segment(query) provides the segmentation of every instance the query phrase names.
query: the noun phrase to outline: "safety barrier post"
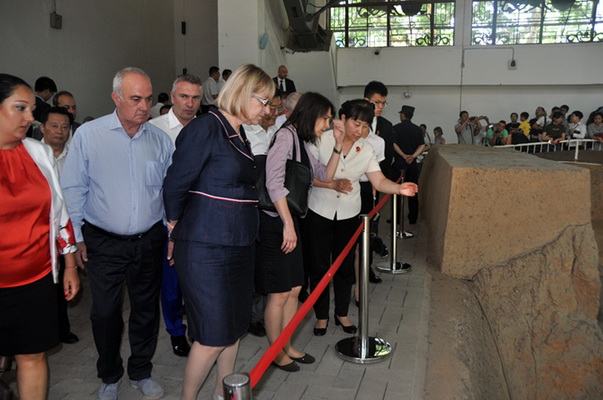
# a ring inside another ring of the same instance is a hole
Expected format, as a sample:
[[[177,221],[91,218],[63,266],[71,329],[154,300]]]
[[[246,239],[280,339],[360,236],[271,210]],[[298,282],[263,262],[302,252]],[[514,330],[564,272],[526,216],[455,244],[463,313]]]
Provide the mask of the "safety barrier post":
[[[404,239],[410,238],[414,237],[414,234],[405,230],[404,213],[406,200],[406,196],[402,196],[401,205],[402,206],[400,212],[403,215],[400,219],[400,230],[396,232],[397,237]],[[399,195],[394,195],[395,199]],[[393,222],[392,225],[394,225]]]
[[[384,360],[392,354],[393,350],[391,344],[382,339],[368,336],[368,286],[370,262],[370,219],[368,215],[362,215],[364,225],[362,242],[363,250],[363,256],[359,280],[359,336],[347,338],[342,340],[337,343],[335,349],[340,357],[347,361],[362,364],[376,363]]]
[[[223,380],[224,400],[252,400],[250,381],[250,376],[246,373],[236,373],[226,376]]]
[[[392,229],[391,234],[390,249],[388,259],[388,261],[384,263],[380,263],[375,266],[381,272],[392,274],[403,274],[409,272],[411,268],[411,265],[407,263],[400,263],[397,259],[397,240],[398,236],[397,225],[398,216],[397,203],[397,199],[398,195],[394,194],[391,199],[392,207],[391,223]],[[407,232],[406,233],[411,235],[410,237],[415,236]],[[404,230],[402,230],[402,235],[404,235]]]

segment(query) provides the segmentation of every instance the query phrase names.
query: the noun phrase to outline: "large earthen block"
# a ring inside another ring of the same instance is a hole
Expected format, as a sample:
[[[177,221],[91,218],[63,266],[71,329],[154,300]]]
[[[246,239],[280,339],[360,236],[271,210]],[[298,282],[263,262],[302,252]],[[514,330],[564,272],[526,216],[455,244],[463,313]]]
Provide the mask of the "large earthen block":
[[[440,267],[442,272],[455,277],[470,279],[482,268],[497,265],[551,242],[568,226],[590,223],[591,214],[589,170],[539,158],[509,149],[499,149],[462,145],[434,146],[430,151],[423,168],[419,186],[421,212],[428,225],[431,251],[429,261]]]
[[[565,229],[556,240],[527,254],[510,260],[506,264],[480,270],[473,279],[472,285],[496,342],[499,355],[503,364],[510,397],[516,399],[603,399],[603,335],[596,322],[600,284],[597,268],[597,256],[596,245],[591,224]]]

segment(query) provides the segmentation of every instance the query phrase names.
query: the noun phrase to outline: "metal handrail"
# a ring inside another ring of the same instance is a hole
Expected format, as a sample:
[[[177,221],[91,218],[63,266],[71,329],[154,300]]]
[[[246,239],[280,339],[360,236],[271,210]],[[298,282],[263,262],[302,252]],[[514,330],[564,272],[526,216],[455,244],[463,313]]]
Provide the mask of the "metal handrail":
[[[595,151],[603,151],[603,143],[593,139],[570,139],[561,141],[556,145],[554,145],[549,142],[534,142],[518,144],[491,146],[495,148],[513,148],[521,152],[534,153],[565,151],[574,151],[574,161],[579,161],[580,152]]]

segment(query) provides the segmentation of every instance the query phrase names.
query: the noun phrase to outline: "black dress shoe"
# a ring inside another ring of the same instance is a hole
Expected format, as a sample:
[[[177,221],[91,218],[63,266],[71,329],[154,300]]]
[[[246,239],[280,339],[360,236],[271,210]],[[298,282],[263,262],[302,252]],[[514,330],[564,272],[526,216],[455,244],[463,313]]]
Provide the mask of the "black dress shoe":
[[[376,275],[372,269],[373,268],[369,268],[369,282],[377,284],[382,282],[382,279],[378,276]]]
[[[260,337],[264,337],[266,336],[266,332],[264,327],[262,323],[258,321],[258,322],[251,323],[248,329],[248,332],[255,336]]]
[[[323,336],[326,334],[328,325],[328,319],[327,321],[327,325],[323,328],[314,328],[313,332],[315,336]]]
[[[190,350],[190,346],[185,336],[171,336],[171,343],[174,355],[181,357],[188,357]]]
[[[294,361],[291,362],[291,363],[283,365],[279,365],[275,362],[272,362],[272,365],[284,371],[289,372],[296,372],[300,370],[300,368],[298,364]]]
[[[304,364],[311,364],[315,362],[315,358],[312,356],[306,353],[304,356],[300,357],[292,357],[290,356],[291,359],[299,363]]]
[[[344,332],[350,334],[355,334],[357,331],[357,327],[354,325],[345,326],[343,325],[342,324],[337,316],[335,316],[335,323],[337,326],[341,326]]]
[[[69,332],[60,336],[60,341],[63,343],[68,344],[72,344],[78,342],[79,340],[78,336],[71,332]]]

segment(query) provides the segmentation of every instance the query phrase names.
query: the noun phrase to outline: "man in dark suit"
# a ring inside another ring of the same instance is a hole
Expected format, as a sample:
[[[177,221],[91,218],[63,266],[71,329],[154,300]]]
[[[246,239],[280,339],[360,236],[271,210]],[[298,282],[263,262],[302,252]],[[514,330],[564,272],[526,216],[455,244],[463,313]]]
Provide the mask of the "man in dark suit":
[[[411,122],[415,108],[411,106],[404,105],[399,112],[401,122],[393,127],[395,138],[394,148],[396,153],[394,164],[396,168],[405,172],[404,182],[409,182],[418,183],[419,171],[416,159],[425,150],[425,144],[422,132],[418,126]],[[417,220],[419,207],[417,197],[409,197],[408,206],[409,213],[408,218],[410,224],[415,224]]]
[[[383,173],[387,178],[395,181],[399,176],[398,171],[392,167],[395,153],[393,145],[395,143],[392,123],[383,117],[382,113],[387,105],[388,88],[382,82],[376,81],[371,81],[366,86],[364,92],[364,99],[368,101],[374,105],[375,115],[376,117],[373,121],[373,130],[376,134],[384,139],[385,143],[385,159],[379,164]]]
[[[287,78],[288,74],[287,66],[281,65],[278,69],[277,76],[273,78],[276,86],[280,91],[283,98],[285,98],[291,93],[296,92],[296,88],[294,82]]]
[[[398,177],[399,173],[393,166],[394,154],[395,154],[393,146],[394,142],[393,126],[391,122],[386,119],[381,115],[387,104],[388,89],[382,82],[376,81],[371,81],[366,86],[364,92],[364,99],[370,102],[374,106],[375,116],[371,127],[374,133],[381,137],[385,143],[384,154],[385,158],[380,163],[380,167],[384,175],[390,179],[395,181]],[[378,237],[378,223],[371,223],[371,232],[374,236],[371,241],[371,249],[384,257],[388,252],[387,248],[380,237]],[[375,274],[370,268],[369,281],[375,283],[380,283],[382,279]],[[377,202],[379,195],[378,191],[375,194],[375,203]]]
[[[35,93],[36,99],[36,107],[33,113],[34,118],[39,121],[44,111],[52,107],[46,102],[57,92],[57,87],[54,81],[50,78],[44,76],[37,79],[34,86]]]

